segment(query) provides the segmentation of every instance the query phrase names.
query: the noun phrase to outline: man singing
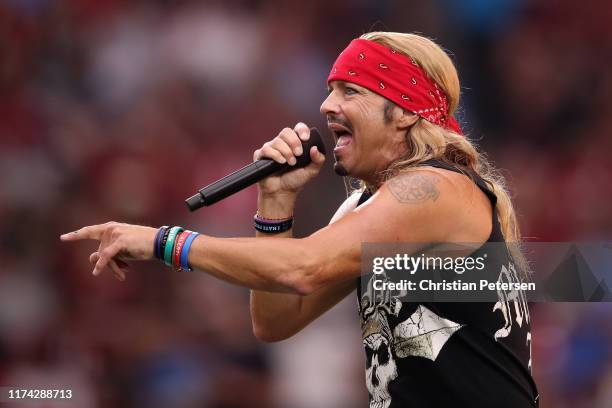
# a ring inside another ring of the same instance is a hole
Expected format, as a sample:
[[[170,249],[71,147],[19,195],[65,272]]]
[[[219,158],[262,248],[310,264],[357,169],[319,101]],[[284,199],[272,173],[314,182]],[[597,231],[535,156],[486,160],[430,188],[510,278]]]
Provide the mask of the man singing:
[[[100,241],[99,249],[90,256],[96,276],[107,268],[123,280],[127,260],[160,259],[177,268],[199,270],[224,280],[251,289],[251,310],[254,334],[263,341],[277,341],[291,337],[357,288],[366,360],[366,380],[371,408],[467,406],[472,407],[530,407],[538,405],[538,394],[531,376],[531,340],[528,305],[523,301],[520,320],[506,303],[419,303],[403,301],[379,302],[361,292],[361,269],[362,243],[518,243],[520,235],[514,211],[502,179],[462,133],[453,115],[459,102],[460,87],[456,69],[447,54],[431,40],[414,34],[372,32],[352,41],[333,64],[328,79],[329,95],[320,107],[336,142],[334,172],[361,180],[362,188],[349,195],[326,227],[305,238],[292,238],[292,214],[299,191],[319,172],[325,158],[315,147],[303,153],[301,141],[309,139],[309,129],[303,122],[284,130],[254,153],[254,159],[267,158],[294,166],[298,155],[309,154],[313,162],[306,167],[271,176],[259,183],[258,205],[255,217],[256,238],[217,238],[175,227],[153,228],[112,222],[85,227],[61,237],[65,241],[92,239]],[[506,260],[486,264],[490,280],[496,280],[502,270],[520,269],[524,262],[519,253],[505,246]]]

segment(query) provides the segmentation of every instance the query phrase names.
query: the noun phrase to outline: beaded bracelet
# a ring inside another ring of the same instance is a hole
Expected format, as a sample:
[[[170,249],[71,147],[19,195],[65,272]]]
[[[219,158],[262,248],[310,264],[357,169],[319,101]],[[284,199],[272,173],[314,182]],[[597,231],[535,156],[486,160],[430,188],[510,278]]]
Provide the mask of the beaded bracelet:
[[[257,212],[254,217],[254,226],[257,231],[265,233],[280,233],[285,232],[291,229],[293,224],[293,217],[282,219],[269,219],[261,217]]]

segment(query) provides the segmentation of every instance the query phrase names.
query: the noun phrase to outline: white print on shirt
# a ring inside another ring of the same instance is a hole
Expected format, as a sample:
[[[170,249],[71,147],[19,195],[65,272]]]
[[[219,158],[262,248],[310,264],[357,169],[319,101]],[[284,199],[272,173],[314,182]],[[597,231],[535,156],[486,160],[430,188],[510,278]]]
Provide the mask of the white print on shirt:
[[[412,356],[423,357],[435,361],[444,345],[454,333],[460,329],[462,325],[441,317],[423,305],[419,305],[415,311],[404,321],[391,328],[389,324],[389,316],[398,316],[403,304],[398,298],[406,294],[398,292],[393,297],[389,291],[374,291],[370,281],[367,292],[363,296],[359,306],[362,323],[363,344],[366,351],[366,383],[370,396],[370,408],[388,408],[391,402],[391,398],[388,388],[390,382],[397,378],[398,374],[395,358],[404,358]]]
[[[493,312],[500,310],[504,319],[504,326],[495,332],[494,336],[495,340],[509,336],[514,322],[520,327],[530,322],[530,317],[528,305],[526,297],[523,291],[517,290],[498,290],[498,301],[493,308]],[[510,262],[507,267],[503,264],[498,278],[498,282],[514,283],[518,283],[522,282],[517,273],[514,264]],[[529,357],[528,367],[531,371],[531,333],[527,331],[526,343],[529,347],[530,359]]]

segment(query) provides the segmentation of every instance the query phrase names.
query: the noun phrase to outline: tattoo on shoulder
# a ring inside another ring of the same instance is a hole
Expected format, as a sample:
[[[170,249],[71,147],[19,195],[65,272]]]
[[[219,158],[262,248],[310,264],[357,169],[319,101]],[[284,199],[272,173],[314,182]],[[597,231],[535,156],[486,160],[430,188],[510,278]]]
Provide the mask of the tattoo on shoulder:
[[[439,180],[439,176],[432,174],[413,173],[411,174],[403,174],[393,178],[388,182],[388,186],[391,192],[400,203],[421,203],[429,200],[436,201],[440,193],[436,185]]]

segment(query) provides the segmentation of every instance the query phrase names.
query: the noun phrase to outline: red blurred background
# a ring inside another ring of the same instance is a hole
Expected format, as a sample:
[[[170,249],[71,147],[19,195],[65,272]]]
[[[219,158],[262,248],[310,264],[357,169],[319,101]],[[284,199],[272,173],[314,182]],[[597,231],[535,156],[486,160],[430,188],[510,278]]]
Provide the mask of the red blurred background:
[[[82,225],[114,220],[152,225],[179,224],[216,236],[251,236],[256,202],[254,187],[209,208],[190,214],[182,201],[202,186],[251,160],[253,150],[285,127],[300,121],[326,129],[318,108],[325,95],[325,78],[338,52],[354,37],[371,30],[425,33],[451,51],[460,71],[463,90],[460,114],[464,127],[508,177],[525,237],[541,241],[607,240],[611,237],[612,145],[611,7],[605,0],[438,0],[425,2],[328,0],[304,2],[248,1],[6,0],[0,3],[0,346],[0,385],[55,384],[73,388],[79,407],[291,407],[345,408],[366,405],[361,340],[353,296],[292,340],[270,346],[259,343],[251,334],[247,292],[198,273],[177,275],[157,264],[138,264],[123,285],[109,275],[93,279],[87,259],[95,244],[59,244],[58,235]],[[543,407],[612,407],[612,304],[596,304],[537,304],[532,309],[534,375],[540,389]],[[320,176],[302,193],[296,213],[296,235],[306,235],[325,225],[345,195],[343,180],[333,175],[329,160]]]

